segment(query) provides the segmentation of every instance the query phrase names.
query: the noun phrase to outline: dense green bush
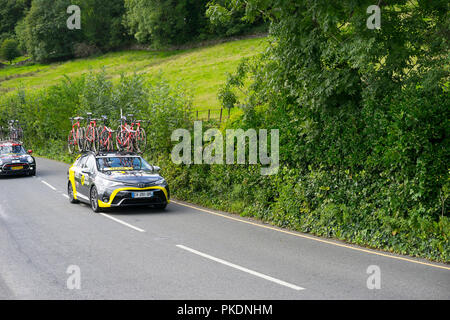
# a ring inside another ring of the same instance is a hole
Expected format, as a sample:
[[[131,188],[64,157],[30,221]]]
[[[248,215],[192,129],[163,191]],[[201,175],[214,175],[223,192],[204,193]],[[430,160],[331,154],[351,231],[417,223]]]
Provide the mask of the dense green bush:
[[[283,169],[277,176],[255,178],[252,168],[228,168],[228,173],[215,175],[215,170],[197,168],[196,179],[190,180],[191,188],[200,188],[198,196],[202,202],[206,195],[195,181],[214,183],[213,190],[225,187],[237,191],[229,201],[216,191],[208,195],[221,207],[264,218],[279,225],[379,248],[446,261],[450,257],[448,203],[450,150],[448,137],[450,111],[448,85],[448,40],[442,31],[448,29],[448,1],[408,3],[398,0],[382,6],[382,26],[378,31],[366,28],[368,0],[356,5],[346,2],[322,1],[228,1],[213,14],[213,19],[227,19],[234,11],[246,8],[246,19],[253,19],[261,14],[271,21],[271,46],[259,59],[243,62],[218,96],[226,107],[240,106],[245,113],[236,125],[245,128],[280,128],[280,157]],[[235,173],[239,177],[230,181],[220,176],[233,177]],[[249,186],[264,185],[263,189]]]
[[[2,58],[5,60],[9,61],[11,65],[13,60],[19,56],[20,56],[20,53],[18,49],[18,44],[16,40],[11,39],[7,39],[1,43],[0,50],[0,58]]]
[[[66,11],[68,7],[72,4],[70,0],[33,0],[31,8],[25,18],[24,25],[20,24],[16,31],[20,32],[17,37],[22,41],[26,41],[21,46],[26,48],[27,53],[33,57],[36,61],[49,61],[69,58],[73,56],[74,44],[78,42],[81,38],[81,34],[79,30],[69,30],[67,27],[67,20],[69,16]]]
[[[263,21],[260,19],[250,22],[243,20],[244,10],[234,12],[229,20],[225,21],[217,19],[212,22],[206,17],[211,15],[215,8],[214,4],[209,5],[208,0],[185,0],[181,1],[167,0],[125,0],[126,13],[124,17],[124,23],[128,28],[130,32],[140,43],[149,44],[157,48],[162,46],[173,45],[177,45],[219,36],[231,36],[241,34],[249,31],[253,28],[262,26],[264,31]]]
[[[30,8],[31,4],[31,0],[0,0],[0,43],[2,43],[5,39],[14,37],[14,30],[17,23],[25,16],[26,10]]]
[[[106,6],[104,1],[92,0],[33,0],[31,7],[25,18],[16,22],[15,31],[20,42],[21,49],[23,49],[37,61],[50,61],[66,59],[76,56],[83,56],[103,50],[107,51],[130,43],[131,38],[127,33],[122,23],[123,14],[125,13],[124,0],[109,1]],[[69,5],[79,5],[81,14],[81,29],[70,30],[67,26],[67,21],[70,15],[66,12]]]
[[[0,98],[0,126],[7,126],[7,119],[18,119],[25,124],[25,142],[39,154],[66,161],[73,158],[67,154],[67,137],[71,127],[69,118],[77,115],[85,116],[86,112],[91,112],[96,116],[107,115],[110,120],[110,124],[115,130],[120,118],[121,110],[124,115],[132,113],[138,118],[150,121],[146,127],[150,150],[149,157],[156,160],[159,154],[170,155],[171,143],[170,137],[173,129],[180,128],[188,128],[192,124],[189,119],[191,102],[192,98],[183,88],[170,86],[166,80],[160,76],[149,79],[142,75],[122,76],[116,81],[110,80],[105,70],[97,73],[89,73],[79,78],[72,79],[66,78],[59,84],[40,91],[33,92],[20,90],[13,95],[4,96]]]

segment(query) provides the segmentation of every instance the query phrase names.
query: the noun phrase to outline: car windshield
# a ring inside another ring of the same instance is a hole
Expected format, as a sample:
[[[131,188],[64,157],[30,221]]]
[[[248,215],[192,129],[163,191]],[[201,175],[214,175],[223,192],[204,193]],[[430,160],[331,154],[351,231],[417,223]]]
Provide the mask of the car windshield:
[[[11,154],[22,155],[27,154],[21,145],[2,145],[4,146],[0,146],[0,155],[6,155]]]
[[[150,165],[146,161],[140,157],[101,157],[97,158],[97,162],[98,170],[103,171],[127,171],[140,170],[151,171],[152,169]]]

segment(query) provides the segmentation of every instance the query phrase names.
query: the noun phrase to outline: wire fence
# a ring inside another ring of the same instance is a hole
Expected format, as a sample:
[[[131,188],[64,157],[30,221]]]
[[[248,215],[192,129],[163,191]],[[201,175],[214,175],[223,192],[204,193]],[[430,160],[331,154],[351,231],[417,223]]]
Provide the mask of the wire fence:
[[[214,109],[196,110],[189,112],[194,115],[193,116],[194,120],[199,120],[206,121],[215,120],[219,121],[219,123],[230,118],[231,113],[231,109],[227,108],[221,108],[219,109]]]

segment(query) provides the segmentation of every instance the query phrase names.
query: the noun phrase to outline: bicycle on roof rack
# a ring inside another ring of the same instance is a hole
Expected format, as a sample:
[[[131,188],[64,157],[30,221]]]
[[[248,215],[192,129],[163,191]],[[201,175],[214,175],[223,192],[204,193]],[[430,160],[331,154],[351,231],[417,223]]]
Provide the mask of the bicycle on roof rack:
[[[141,153],[145,151],[147,146],[147,139],[145,130],[142,125],[149,121],[143,120],[133,120],[134,114],[129,114],[121,117],[117,131],[112,130],[108,125],[108,118],[105,114],[99,119],[93,118],[91,113],[87,113],[86,122],[85,127],[80,124],[80,120],[86,120],[81,117],[70,118],[72,122],[72,128],[68,137],[68,149],[71,154],[77,149],[80,152],[84,152],[91,151],[95,153],[108,152],[113,152],[115,146],[117,152],[136,153]],[[103,121],[102,125],[97,123]]]
[[[135,144],[134,139],[135,141],[136,130],[133,130],[133,125],[127,123],[127,116],[130,120],[134,115],[130,114],[126,116],[122,116],[120,120],[120,124],[117,129],[116,134],[116,145],[118,151],[124,151],[131,152],[135,151]]]
[[[23,130],[19,122],[19,120],[9,120],[8,122],[9,138],[10,140],[17,141],[22,141],[23,139]]]
[[[85,132],[85,150],[90,150],[96,152],[98,151],[100,146],[99,139],[99,135],[97,125],[97,121],[100,121],[100,119],[92,118],[92,113],[87,113],[86,127]]]
[[[146,150],[147,143],[147,139],[145,130],[142,126],[142,123],[149,121],[141,120],[134,120],[134,115],[129,113],[126,117],[122,116],[120,125],[117,130],[116,142],[118,151],[122,151],[125,150],[125,151],[141,153]],[[128,118],[129,122],[127,123],[127,116]]]
[[[72,128],[68,136],[68,147],[69,153],[73,154],[76,148],[80,153],[86,149],[84,148],[85,142],[84,143],[85,135],[85,128],[81,126],[80,121],[85,119],[82,117],[73,117],[71,118],[70,119],[72,124]]]
[[[107,126],[108,121],[108,117],[105,115],[102,116],[103,123],[103,127],[100,127],[98,131],[99,146],[98,151],[104,151],[108,152],[113,151],[114,147],[114,138],[113,138],[115,131],[111,129]]]

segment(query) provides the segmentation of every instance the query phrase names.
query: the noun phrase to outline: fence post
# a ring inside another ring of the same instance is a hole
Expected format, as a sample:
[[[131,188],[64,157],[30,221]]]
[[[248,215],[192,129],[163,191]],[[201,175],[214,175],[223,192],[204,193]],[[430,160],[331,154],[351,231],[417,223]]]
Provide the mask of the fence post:
[[[210,121],[210,109],[208,109],[208,121]]]
[[[199,112],[197,109],[196,113],[197,121],[199,118]]]

